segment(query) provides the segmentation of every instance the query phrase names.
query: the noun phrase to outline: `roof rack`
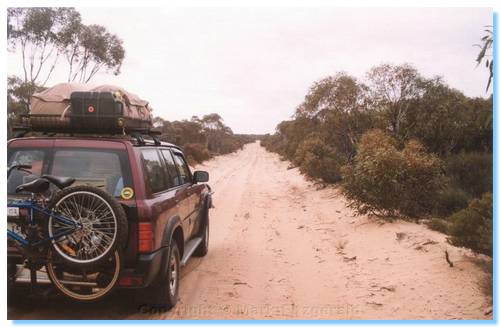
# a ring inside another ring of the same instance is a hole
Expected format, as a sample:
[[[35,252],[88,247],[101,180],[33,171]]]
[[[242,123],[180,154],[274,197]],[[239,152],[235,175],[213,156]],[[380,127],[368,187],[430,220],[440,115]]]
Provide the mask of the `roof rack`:
[[[161,144],[161,142],[158,136],[161,135],[161,131],[156,129],[132,129],[127,132],[128,131],[124,130],[124,133],[129,135],[136,139],[137,143],[140,145],[144,145],[146,144],[144,138],[144,136],[149,136],[153,141],[156,146],[162,145]]]
[[[28,133],[32,131],[30,127],[28,126],[14,126],[13,125],[12,130],[14,133],[14,138],[18,138],[23,137]]]
[[[104,137],[108,136],[115,137],[125,136],[129,136],[135,139],[138,145],[147,145],[145,137],[149,137],[153,142],[156,146],[162,145],[162,143],[158,136],[161,136],[161,131],[157,129],[138,128],[136,129],[123,129],[123,133],[121,134],[114,133],[110,134],[104,133],[83,133],[79,132],[77,133],[62,131],[35,131],[29,126],[17,125],[19,126],[13,126],[14,138],[21,138],[25,136],[30,133],[39,133],[45,136],[54,137],[58,135],[67,135],[71,136],[78,135],[83,135],[100,136]]]

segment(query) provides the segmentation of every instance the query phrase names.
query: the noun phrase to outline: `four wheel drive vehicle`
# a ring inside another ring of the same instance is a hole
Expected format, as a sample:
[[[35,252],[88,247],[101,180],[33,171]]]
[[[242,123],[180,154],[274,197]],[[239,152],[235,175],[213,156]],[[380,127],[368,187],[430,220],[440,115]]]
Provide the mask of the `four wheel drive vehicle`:
[[[102,298],[115,288],[132,288],[144,293],[148,303],[170,308],[176,304],[179,286],[179,269],[192,255],[203,256],[208,252],[209,228],[209,212],[212,202],[207,172],[197,171],[192,174],[180,148],[172,144],[146,140],[140,136],[82,136],[22,137],[8,141],[8,167],[12,168],[8,177],[8,276],[10,285],[21,283],[51,283],[63,294],[77,301],[94,301]]]

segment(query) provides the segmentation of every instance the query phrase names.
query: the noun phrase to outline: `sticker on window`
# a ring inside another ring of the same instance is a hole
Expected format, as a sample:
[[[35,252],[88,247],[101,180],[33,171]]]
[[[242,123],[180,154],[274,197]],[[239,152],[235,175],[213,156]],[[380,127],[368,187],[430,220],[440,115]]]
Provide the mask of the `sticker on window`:
[[[129,199],[133,198],[134,194],[134,193],[133,189],[129,187],[124,187],[126,188],[123,188],[120,194],[121,198],[125,200],[129,200]]]

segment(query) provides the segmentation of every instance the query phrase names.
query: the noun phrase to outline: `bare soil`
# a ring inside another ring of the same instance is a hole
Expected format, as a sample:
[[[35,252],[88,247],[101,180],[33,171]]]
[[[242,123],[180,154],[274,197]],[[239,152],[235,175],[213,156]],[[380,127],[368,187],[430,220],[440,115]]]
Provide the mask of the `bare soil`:
[[[289,162],[281,161],[276,154],[269,153],[256,142],[236,153],[217,157],[195,168],[209,170],[216,208],[211,211],[210,251],[205,258],[192,258],[182,273],[179,304],[169,313],[134,302],[134,292],[119,292],[102,303],[87,305],[70,303],[57,296],[49,296],[42,301],[34,301],[19,294],[9,304],[8,313],[9,319],[491,319],[491,300],[480,286],[487,275],[472,261],[475,256],[468,251],[447,245],[445,235],[430,230],[422,225],[402,221],[386,222],[363,216],[356,216],[335,187],[321,187],[305,179],[296,168],[289,169]],[[445,259],[445,249],[454,265],[450,267]]]

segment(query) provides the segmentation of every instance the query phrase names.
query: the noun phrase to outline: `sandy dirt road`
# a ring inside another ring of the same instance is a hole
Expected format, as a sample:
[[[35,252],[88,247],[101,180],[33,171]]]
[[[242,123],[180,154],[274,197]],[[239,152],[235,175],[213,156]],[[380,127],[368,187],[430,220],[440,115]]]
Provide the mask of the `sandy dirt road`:
[[[10,319],[229,319],[491,319],[491,314],[485,314],[491,304],[480,287],[485,274],[471,261],[469,252],[446,244],[444,235],[429,230],[424,226],[405,222],[385,223],[354,214],[346,205],[344,199],[333,186],[321,189],[305,179],[296,169],[287,169],[290,163],[279,160],[277,155],[267,152],[256,142],[236,153],[216,158],[198,167],[209,171],[214,194],[215,209],[211,211],[210,253],[205,257],[192,259],[184,269],[182,274],[179,303],[172,311],[164,312],[139,306],[133,300],[133,293],[120,292],[104,303],[84,306],[65,302],[63,311],[54,306],[62,299],[53,299],[43,304],[17,303],[7,309]],[[446,248],[455,267],[450,268],[444,258]]]

